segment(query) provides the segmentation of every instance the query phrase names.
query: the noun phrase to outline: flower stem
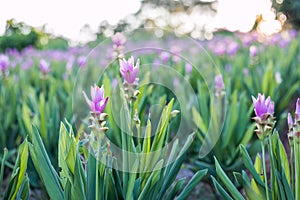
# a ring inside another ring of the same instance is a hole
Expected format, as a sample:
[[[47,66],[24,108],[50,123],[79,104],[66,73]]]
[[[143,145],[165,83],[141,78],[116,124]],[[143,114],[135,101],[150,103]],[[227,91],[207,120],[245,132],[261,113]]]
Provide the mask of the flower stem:
[[[295,199],[300,199],[300,182],[299,184],[300,178],[300,165],[299,161],[300,163],[299,141],[295,141],[294,145],[295,165]]]
[[[96,161],[96,198],[94,199],[99,200],[99,165],[98,161],[99,155],[98,157],[99,153],[99,151],[97,155],[96,158],[97,158]],[[99,150],[99,148],[97,149]]]
[[[264,173],[265,185],[266,199],[269,200],[268,186],[267,177],[266,163],[265,156],[265,151],[264,142],[265,141],[261,140],[262,155],[263,161],[263,167]]]
[[[294,148],[295,147],[291,146],[290,151],[290,158],[291,174],[291,184],[292,192],[295,196],[295,178],[294,180],[295,174],[294,176],[295,170],[293,166],[294,160]]]

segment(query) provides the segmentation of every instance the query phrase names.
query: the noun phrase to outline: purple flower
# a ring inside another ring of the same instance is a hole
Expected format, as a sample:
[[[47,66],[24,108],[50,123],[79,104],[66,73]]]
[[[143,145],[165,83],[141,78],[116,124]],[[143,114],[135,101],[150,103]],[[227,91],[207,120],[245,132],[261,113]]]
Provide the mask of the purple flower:
[[[293,126],[293,121],[292,117],[290,113],[288,113],[288,117],[287,121],[289,129],[291,130]]]
[[[274,102],[272,101],[271,100],[269,96],[266,100],[264,93],[263,95],[259,93],[257,99],[254,99],[256,98],[252,96],[253,103],[254,107],[254,109],[256,116],[262,120],[266,120],[269,115],[273,116],[274,112]]]
[[[220,43],[217,43],[213,48],[212,46],[212,51],[213,51],[215,55],[220,56],[226,55],[225,54],[226,50],[226,48],[225,44],[218,42]]]
[[[225,66],[225,68],[226,72],[230,72],[232,67],[231,66],[231,65],[227,63]]]
[[[74,59],[74,57],[70,57],[66,65],[66,68],[68,72],[72,71],[73,66],[74,62],[75,57]]]
[[[300,98],[297,99],[295,114],[295,120],[296,122],[300,121]]]
[[[234,42],[231,42],[227,47],[227,52],[230,56],[234,56],[239,49],[239,47],[238,43]]]
[[[217,91],[221,91],[225,89],[223,78],[221,74],[220,74],[216,76],[215,77],[215,87]]]
[[[43,59],[41,59],[39,63],[39,67],[41,72],[44,74],[48,74],[49,73],[51,69],[50,68],[50,64]]]
[[[168,52],[162,51],[164,52],[161,52],[160,56],[159,54],[160,59],[164,62],[168,62],[171,56],[172,55]]]
[[[116,34],[111,37],[112,41],[116,47],[118,47],[123,46],[126,42],[126,37],[121,33],[117,32]]]
[[[191,64],[190,63],[186,63],[185,68],[186,74],[190,74],[191,73],[193,68]]]
[[[244,76],[247,77],[249,76],[249,70],[246,68],[244,68],[243,71]]]
[[[134,58],[132,55],[128,60],[127,62],[124,57],[123,60],[120,60],[120,72],[122,76],[125,80],[127,83],[132,84],[136,79],[137,73],[138,75],[139,65],[139,58],[137,61],[135,66],[134,63]]]
[[[256,57],[257,55],[257,51],[258,53],[257,47],[253,45],[251,45],[249,49],[250,55],[252,57]]]
[[[77,60],[77,63],[79,67],[84,67],[85,66],[87,62],[87,58],[84,56],[79,56]]]
[[[104,98],[104,91],[103,84],[100,89],[95,83],[93,88],[93,86],[91,86],[91,100],[89,99],[84,91],[83,92],[84,97],[92,112],[94,113],[101,114],[105,108],[108,101],[108,97]]]
[[[179,86],[180,84],[180,83],[178,78],[175,78],[173,81],[173,85],[176,90]]]
[[[34,63],[31,59],[29,59],[25,61],[22,65],[22,69],[25,70],[26,70],[32,67]]]
[[[8,69],[9,61],[10,63],[8,56],[2,54],[1,56],[0,54],[0,70],[2,71],[6,71]]]

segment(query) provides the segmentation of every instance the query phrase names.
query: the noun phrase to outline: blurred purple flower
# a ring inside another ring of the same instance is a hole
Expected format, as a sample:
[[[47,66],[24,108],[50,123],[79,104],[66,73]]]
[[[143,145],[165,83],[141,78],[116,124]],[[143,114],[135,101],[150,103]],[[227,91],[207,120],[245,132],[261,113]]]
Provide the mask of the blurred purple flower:
[[[172,58],[172,59],[174,63],[179,63],[179,62],[181,59],[179,55],[181,54],[182,50],[179,46],[175,45],[171,47],[171,51],[173,55]]]
[[[160,61],[157,57],[155,60],[154,58],[153,65],[153,69],[156,70],[161,64],[161,59]]]
[[[232,67],[231,66],[228,62],[225,66],[225,68],[226,72],[230,72]]]
[[[289,130],[291,130],[293,126],[293,121],[292,117],[290,113],[288,113],[288,116],[287,121]]]
[[[95,83],[94,86],[91,86],[91,100],[89,99],[84,91],[83,92],[84,97],[92,112],[97,114],[101,114],[105,108],[108,101],[108,97],[104,98],[104,91],[103,84],[100,89]]]
[[[221,91],[225,89],[225,87],[222,75],[220,74],[218,75],[216,75],[215,78],[215,87],[217,91]]]
[[[249,48],[250,56],[252,57],[256,57],[258,52],[257,47],[253,45],[252,44]]]
[[[66,65],[66,69],[69,73],[70,72],[72,71],[75,58],[74,57],[70,57],[68,60],[67,64]]]
[[[173,83],[173,85],[175,89],[179,87],[180,83],[178,78],[174,78]]]
[[[282,38],[279,42],[280,49],[281,48],[285,48],[290,42],[290,40],[285,38]]]
[[[23,64],[22,67],[23,70],[26,70],[32,67],[34,63],[31,59],[26,60]]]
[[[85,66],[87,62],[87,58],[84,56],[79,56],[77,60],[77,63],[79,67],[84,67]]]
[[[249,70],[246,68],[244,68],[243,71],[245,77],[248,77],[249,75]]]
[[[185,68],[186,74],[190,74],[191,73],[193,68],[191,64],[190,63],[186,63]]]
[[[297,30],[293,29],[292,29],[288,31],[289,36],[293,38],[297,38],[298,34]]]
[[[296,104],[295,117],[295,121],[298,122],[300,121],[300,98],[298,98]]]
[[[51,69],[50,68],[50,64],[43,59],[41,59],[39,63],[39,67],[41,72],[43,73],[41,74],[48,74],[49,73]]]
[[[118,86],[118,82],[117,78],[114,78],[112,82],[112,88],[115,89],[116,89],[117,84]]]
[[[118,47],[123,46],[126,42],[126,38],[122,33],[118,32],[116,34],[111,37],[112,41],[116,47]]]
[[[252,96],[253,103],[254,107],[254,109],[256,116],[262,120],[266,120],[270,114],[272,117],[274,113],[274,102],[272,101],[271,100],[269,96],[266,100],[264,93],[263,95],[259,93],[257,99],[254,99],[256,98]]]
[[[2,71],[6,71],[8,68],[9,62],[10,64],[9,57],[3,54],[1,55],[0,56],[0,70]]]
[[[162,52],[161,52],[159,56],[162,61],[164,62],[168,62],[171,56],[172,55],[168,52],[164,51]]]
[[[128,60],[127,62],[124,57],[123,60],[120,60],[120,72],[125,81],[130,84],[134,83],[136,79],[138,72],[139,68],[139,64],[140,62],[138,58],[135,66],[134,63],[134,58],[132,55]]]
[[[239,47],[238,43],[234,42],[230,42],[227,48],[227,52],[230,56],[234,56],[239,49]]]
[[[220,56],[221,56],[225,55],[226,49],[226,47],[224,43],[219,42],[219,43],[216,44],[216,46],[212,47],[212,51],[213,51],[215,55]]]

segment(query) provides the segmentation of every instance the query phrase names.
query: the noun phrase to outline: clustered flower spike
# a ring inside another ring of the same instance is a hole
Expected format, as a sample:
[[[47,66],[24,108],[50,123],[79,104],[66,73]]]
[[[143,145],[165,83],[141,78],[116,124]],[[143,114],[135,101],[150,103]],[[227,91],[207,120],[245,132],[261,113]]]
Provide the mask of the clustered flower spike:
[[[94,86],[91,86],[91,100],[89,99],[84,91],[83,92],[84,97],[92,112],[98,115],[100,115],[103,111],[105,108],[108,101],[108,97],[105,98],[104,95],[104,91],[103,84],[100,89],[95,83]]]
[[[134,57],[132,56],[126,61],[124,57],[121,61],[120,59],[120,72],[126,83],[127,82],[128,84],[132,84],[136,81],[137,73],[138,75],[139,65],[140,62],[139,59],[137,61],[135,66],[134,63]]]
[[[263,95],[259,93],[257,99],[254,99],[256,98],[252,96],[252,98],[254,106],[254,110],[257,117],[263,120],[267,119],[269,115],[270,116],[273,116],[274,112],[274,102],[272,101],[271,100],[269,96],[266,100],[264,93]]]
[[[215,82],[215,93],[216,97],[221,97],[225,95],[225,87],[222,75],[221,74],[217,74],[219,75],[216,75],[214,80]]]
[[[45,75],[49,73],[51,69],[50,68],[50,64],[43,59],[41,60],[40,60],[39,65],[40,71],[43,72],[41,73]]]
[[[87,64],[87,58],[84,56],[79,56],[77,60],[77,62],[78,66],[82,68],[83,67]]]
[[[290,113],[288,113],[288,119],[287,117],[288,127],[290,131],[293,127],[293,121],[292,117]]]
[[[216,76],[215,77],[215,86],[216,90],[220,91],[225,89],[223,78],[221,74],[220,74]]]
[[[0,54],[0,71],[6,71],[8,69],[9,61],[10,63],[8,56],[2,54],[1,56]]]
[[[297,99],[295,114],[295,122],[299,122],[300,124],[300,98]]]
[[[117,32],[116,34],[111,37],[112,41],[116,47],[118,47],[123,46],[126,42],[126,37],[121,33]]]
[[[256,128],[258,128],[254,131],[256,132],[259,139],[262,140],[271,133],[272,130],[275,124],[275,117],[273,117],[274,113],[274,103],[269,96],[267,99],[264,94],[259,93],[257,99],[256,98],[252,96],[253,104],[256,117],[252,118],[256,121]]]
[[[113,52],[111,52],[111,56],[114,58],[114,57],[118,57],[120,59],[124,57],[124,53],[123,52],[124,46],[126,42],[126,36],[123,34],[119,32],[116,33],[116,34],[111,37],[113,44]]]
[[[295,138],[295,142],[299,144],[300,142],[300,98],[298,98],[296,104],[295,114],[295,118],[294,122],[292,116],[289,112],[288,115],[288,120],[287,118],[288,126],[288,135],[289,141],[291,148],[294,144],[294,140]]]

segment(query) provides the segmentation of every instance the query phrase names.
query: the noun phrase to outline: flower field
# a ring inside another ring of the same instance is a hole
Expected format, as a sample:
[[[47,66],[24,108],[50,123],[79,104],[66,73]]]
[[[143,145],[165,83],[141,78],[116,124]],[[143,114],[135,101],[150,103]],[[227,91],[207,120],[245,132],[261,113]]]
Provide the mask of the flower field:
[[[219,33],[212,40],[200,41],[184,36],[178,36],[168,33],[161,38],[157,38],[147,31],[137,31],[133,33],[117,33],[97,44],[70,47],[66,50],[44,50],[28,47],[20,51],[11,48],[0,54],[0,199],[121,199],[131,200],[158,199],[199,199],[209,192],[209,199],[300,199],[300,41],[297,30],[286,30],[268,37],[255,33]]]

